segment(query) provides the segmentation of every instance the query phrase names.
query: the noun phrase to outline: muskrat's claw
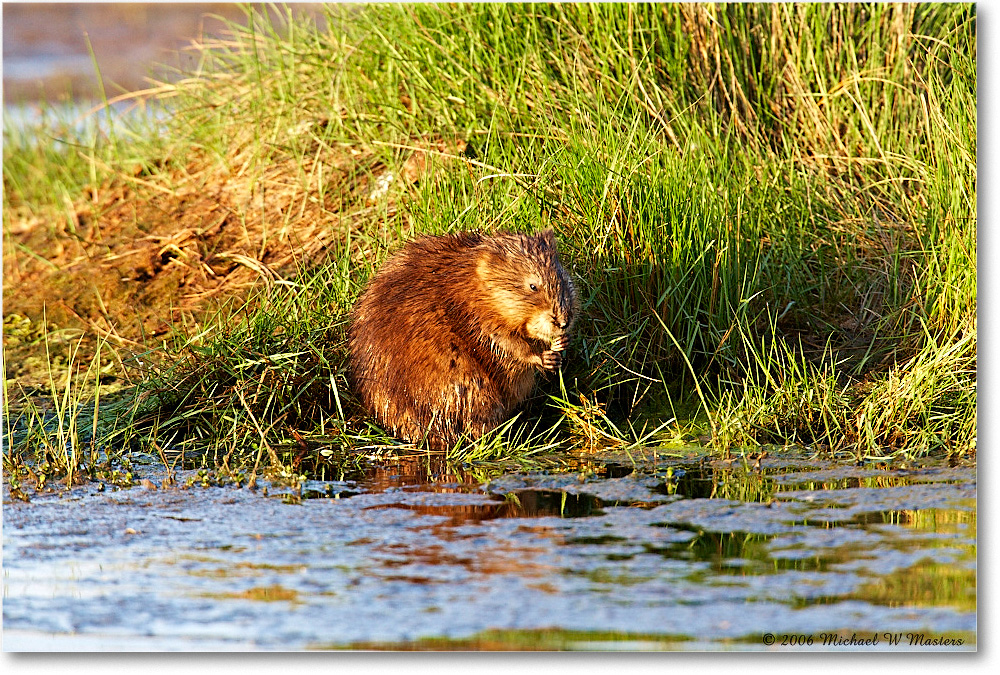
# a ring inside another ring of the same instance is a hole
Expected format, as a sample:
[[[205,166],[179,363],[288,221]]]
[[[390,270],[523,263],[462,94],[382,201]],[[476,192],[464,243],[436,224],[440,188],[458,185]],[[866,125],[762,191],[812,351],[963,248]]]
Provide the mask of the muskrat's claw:
[[[570,340],[569,336],[564,334],[552,341],[551,349],[556,352],[560,352],[565,350],[569,346]]]
[[[543,352],[541,356],[542,360],[542,365],[546,370],[553,371],[558,370],[562,362],[562,356],[560,352],[551,350],[548,350]]]

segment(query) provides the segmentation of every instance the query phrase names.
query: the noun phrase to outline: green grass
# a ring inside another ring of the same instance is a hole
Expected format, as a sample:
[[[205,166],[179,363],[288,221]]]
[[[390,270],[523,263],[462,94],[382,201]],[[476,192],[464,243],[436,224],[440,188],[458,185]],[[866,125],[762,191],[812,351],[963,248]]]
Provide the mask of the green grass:
[[[102,339],[87,348],[88,336],[79,334],[67,335],[68,331],[50,331],[44,327],[38,340],[44,348],[45,381],[41,396],[29,391],[15,379],[4,377],[3,388],[4,446],[3,469],[13,497],[28,500],[28,494],[21,487],[26,479],[40,492],[50,482],[61,481],[67,488],[88,481],[100,481],[119,486],[131,486],[133,479],[130,460],[126,451],[132,447],[135,407],[133,396],[123,396],[112,372],[122,369],[112,349]],[[30,323],[21,317],[11,317],[22,321],[4,321],[4,332],[9,341],[31,336]],[[2,363],[7,374],[7,358]]]
[[[860,459],[974,454],[976,447],[976,17],[972,5],[495,5],[330,7],[325,31],[290,17],[278,26],[259,16],[225,43],[203,51],[200,69],[161,91],[172,112],[160,132],[141,144],[106,138],[63,167],[39,139],[17,138],[4,158],[5,205],[50,212],[100,186],[95,167],[142,194],[130,166],[146,166],[143,181],[171,189],[197,168],[239,178],[285,204],[279,218],[261,226],[264,240],[308,217],[327,228],[332,244],[299,260],[289,283],[271,283],[199,325],[195,336],[181,328],[137,389],[140,417],[159,439],[216,462],[295,464],[296,449],[345,458],[357,449],[395,446],[361,411],[345,379],[345,320],[365,280],[400,243],[417,233],[555,227],[567,267],[580,281],[582,314],[565,369],[507,430],[449,453],[456,462],[533,460],[558,450],[664,444],[686,433],[708,433],[719,452],[755,444],[807,444]],[[264,207],[248,198],[241,222],[261,219]]]

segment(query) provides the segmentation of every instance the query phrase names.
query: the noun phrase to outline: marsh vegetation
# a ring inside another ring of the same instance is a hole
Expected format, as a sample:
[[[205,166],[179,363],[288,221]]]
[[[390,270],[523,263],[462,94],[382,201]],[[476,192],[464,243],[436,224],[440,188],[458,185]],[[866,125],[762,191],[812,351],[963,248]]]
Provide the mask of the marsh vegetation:
[[[828,458],[892,461],[934,456],[976,457],[976,18],[974,5],[572,5],[330,6],[325,22],[251,14],[228,38],[197,44],[198,67],[135,94],[105,89],[104,123],[83,127],[51,107],[35,127],[4,126],[4,473],[11,486],[90,477],[127,482],[134,452],[160,457],[165,466],[205,466],[224,480],[335,474],[360,463],[415,453],[374,426],[346,383],[346,316],[366,281],[388,255],[417,233],[556,229],[565,266],[578,279],[583,309],[566,362],[517,419],[475,443],[459,444],[445,454],[453,463],[537,466],[572,451],[666,449],[698,439],[719,456],[757,446],[805,445]]]

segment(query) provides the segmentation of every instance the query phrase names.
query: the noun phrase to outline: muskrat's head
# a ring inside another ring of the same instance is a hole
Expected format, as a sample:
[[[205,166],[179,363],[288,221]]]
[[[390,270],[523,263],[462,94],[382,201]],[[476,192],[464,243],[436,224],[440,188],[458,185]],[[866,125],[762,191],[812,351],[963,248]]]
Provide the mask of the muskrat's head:
[[[576,317],[578,306],[576,291],[570,278],[559,262],[556,240],[552,229],[547,229],[535,235],[513,234],[498,235],[484,240],[484,252],[479,260],[476,273],[486,290],[487,300],[509,328],[525,337],[549,342],[569,332]]]

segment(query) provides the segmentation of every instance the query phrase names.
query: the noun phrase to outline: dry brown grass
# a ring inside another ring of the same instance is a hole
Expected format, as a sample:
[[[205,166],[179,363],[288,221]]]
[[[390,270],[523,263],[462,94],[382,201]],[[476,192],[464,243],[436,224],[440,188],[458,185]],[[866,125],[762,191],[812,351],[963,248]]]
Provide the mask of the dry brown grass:
[[[376,205],[371,195],[380,176],[391,173],[372,151],[317,146],[305,161],[290,157],[255,171],[251,159],[236,151],[228,163],[234,170],[201,157],[192,158],[181,168],[153,176],[117,174],[52,217],[54,227],[28,210],[11,212],[4,244],[4,311],[40,318],[43,310],[55,325],[88,328],[122,343],[166,337],[178,325],[197,330],[199,317],[262,282],[275,282],[320,262],[335,243],[343,245],[350,229],[369,229],[386,215],[397,212],[394,202]],[[415,139],[411,147],[400,149],[406,159],[397,179],[409,184],[421,181],[427,168],[426,154]],[[461,152],[462,144],[434,142],[428,150],[438,155]]]

